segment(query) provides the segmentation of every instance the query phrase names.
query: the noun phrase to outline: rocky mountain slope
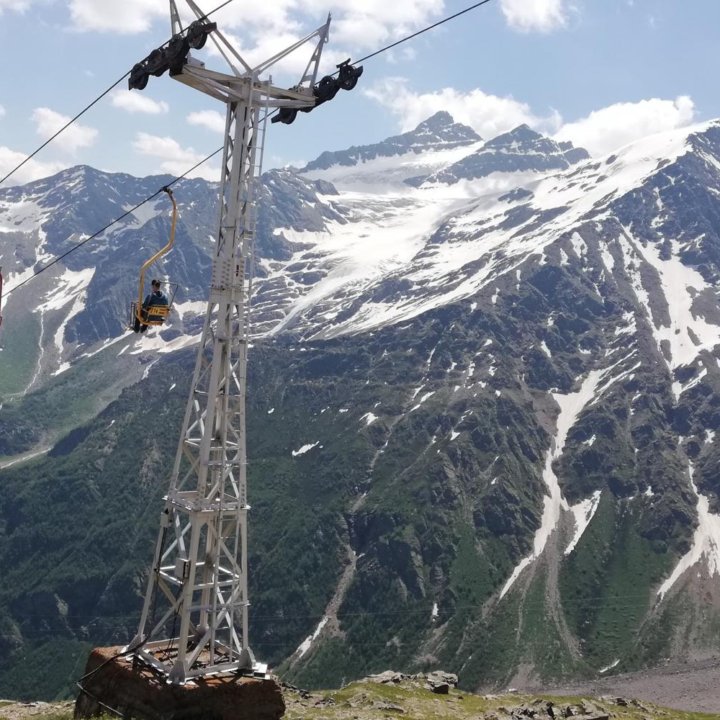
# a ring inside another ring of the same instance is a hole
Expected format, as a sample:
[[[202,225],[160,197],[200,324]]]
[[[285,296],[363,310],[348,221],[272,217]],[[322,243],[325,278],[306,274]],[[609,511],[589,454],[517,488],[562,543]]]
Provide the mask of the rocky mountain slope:
[[[296,683],[322,688],[394,666],[410,672],[440,666],[457,673],[465,688],[599,676],[674,659],[711,657],[720,637],[720,410],[720,312],[716,287],[720,270],[720,123],[651,137],[601,159],[540,136],[524,126],[486,142],[442,112],[409,133],[366,148],[325,154],[302,170],[274,170],[262,177],[249,394],[252,637],[256,653]],[[177,251],[158,272],[182,281],[171,325],[142,339],[123,331],[124,303],[132,296],[135,270],[167,231],[167,211],[158,200],[11,295],[5,308],[0,363],[0,452],[6,455],[0,511],[0,568],[8,581],[0,591],[3,655],[0,690],[27,693],[22,674],[50,652],[57,658],[43,691],[47,697],[67,686],[90,643],[125,642],[135,631],[141,591],[189,377],[207,273],[215,187],[197,180],[176,189],[182,212]],[[1,259],[13,282],[29,275],[36,263],[68,247],[161,186],[163,178],[137,180],[80,167],[43,182],[0,192]],[[48,454],[21,463],[22,455],[47,449]]]

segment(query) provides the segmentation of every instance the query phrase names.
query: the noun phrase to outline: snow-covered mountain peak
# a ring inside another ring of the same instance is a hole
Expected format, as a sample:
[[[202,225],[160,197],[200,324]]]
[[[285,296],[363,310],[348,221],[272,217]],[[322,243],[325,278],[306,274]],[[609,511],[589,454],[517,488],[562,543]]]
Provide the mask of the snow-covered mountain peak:
[[[526,124],[522,124],[505,133],[503,133],[487,141],[486,146],[491,147],[505,147],[509,145],[515,145],[525,143],[532,143],[544,138],[541,134],[533,130]]]
[[[269,273],[277,278],[283,274],[290,302],[281,321],[272,325],[272,334],[288,331],[315,336],[338,336],[402,322],[434,308],[476,295],[504,274],[513,273],[532,258],[555,253],[555,244],[568,242],[581,263],[585,256],[583,230],[586,224],[607,225],[618,238],[633,233],[640,195],[654,198],[643,202],[644,240],[655,229],[654,243],[663,241],[659,230],[678,197],[673,178],[683,172],[692,183],[707,170],[675,165],[693,147],[689,157],[720,167],[720,127],[712,123],[647,137],[605,158],[591,159],[585,151],[555,142],[523,125],[483,144],[415,190],[404,188],[343,187],[347,174],[338,181],[339,196],[324,198],[343,219],[330,218],[319,234],[290,228],[281,233],[297,249],[289,266],[302,269],[302,279],[298,282],[279,265]],[[622,240],[616,252],[626,255],[626,263],[644,263],[654,271],[661,285],[688,260],[688,252],[697,248],[697,240],[680,238],[663,253],[679,266],[660,266],[655,250],[639,254]],[[664,344],[671,369],[713,344],[718,332],[700,319],[690,324],[699,338],[692,349],[684,335]],[[680,320],[661,320],[669,312],[657,306],[649,315],[656,324],[658,343]],[[711,275],[704,280],[697,271],[685,274],[698,293],[706,292]],[[354,168],[356,180],[362,170],[367,181],[372,166],[380,178],[380,158]],[[685,321],[693,315],[693,301],[683,289],[682,295]],[[385,168],[398,168],[398,158],[384,158]],[[417,164],[428,163],[427,155],[420,155]],[[259,305],[264,306],[261,289]],[[680,204],[669,216],[682,209]]]
[[[671,233],[675,244],[663,250],[665,259],[699,267],[691,278],[698,293],[708,291],[714,270],[694,259],[704,253],[708,228],[694,226],[682,236],[672,224],[681,208],[679,180],[709,188],[720,165],[720,124],[712,123],[652,136],[598,160],[566,143],[558,143],[523,125],[486,142],[442,111],[419,125],[401,153],[389,150],[388,141],[356,150],[355,164],[306,171],[276,170],[263,175],[257,235],[259,277],[255,303],[255,331],[321,337],[347,334],[393,324],[471,296],[535,256],[543,257],[589,222],[603,223],[610,215],[632,236],[658,243]],[[0,254],[9,276],[19,278],[44,256],[57,255],[161,187],[163,178],[135,178],[79,167],[40,182],[0,192],[0,233],[20,233],[16,250]],[[163,244],[152,236],[167,234],[168,207],[162,196],[131,215],[67,260],[66,269],[75,273],[98,265],[87,286],[88,304],[73,306],[77,321],[67,323],[67,339],[93,343],[115,333],[136,279],[137,266]],[[201,299],[205,286],[191,265],[208,268],[202,253],[212,242],[212,202],[217,193],[216,185],[186,180],[176,193],[181,210],[177,244],[164,275],[181,281],[181,301]],[[673,369],[695,354],[677,342],[669,342],[668,363]],[[111,293],[115,316],[99,318],[91,303]],[[716,333],[698,322],[695,332],[704,338],[694,345],[708,348]],[[638,193],[652,194],[642,207],[643,235],[637,233]],[[412,188],[405,180],[430,175],[434,179]],[[588,158],[573,164],[574,152]],[[686,317],[695,310],[687,300]],[[428,149],[417,151],[422,137]],[[650,255],[637,261],[652,264]],[[660,328],[661,309],[654,315]],[[453,146],[450,137],[465,143]]]
[[[392,157],[412,152],[417,154],[429,151],[469,145],[481,140],[480,136],[470,127],[455,122],[449,113],[441,111],[422,122],[413,130],[387,138],[381,142],[363,146],[353,146],[346,150],[322,153],[317,159],[309,163],[301,171],[305,173],[328,169],[335,165],[352,166],[380,157]]]
[[[412,131],[407,133],[403,136],[406,140],[415,139],[414,147],[418,148],[436,146],[439,142],[451,145],[463,145],[483,139],[470,127],[456,122],[448,111],[439,111],[421,123]],[[392,141],[396,138],[391,138],[387,141]]]
[[[413,130],[370,145],[350,147],[346,150],[322,153],[317,159],[307,164],[300,172],[310,179],[323,179],[333,183],[339,189],[379,190],[402,188],[406,180],[419,176],[423,177],[459,160],[482,145],[482,139],[472,128],[454,121],[449,113],[441,111],[422,122]]]
[[[417,186],[423,185],[452,184],[464,180],[486,177],[495,173],[512,173],[525,172],[544,173],[554,170],[562,170],[591,157],[584,149],[576,148],[569,143],[559,144],[553,140],[540,134],[523,124],[486,142],[483,146],[454,163],[425,178],[417,178],[410,182]]]

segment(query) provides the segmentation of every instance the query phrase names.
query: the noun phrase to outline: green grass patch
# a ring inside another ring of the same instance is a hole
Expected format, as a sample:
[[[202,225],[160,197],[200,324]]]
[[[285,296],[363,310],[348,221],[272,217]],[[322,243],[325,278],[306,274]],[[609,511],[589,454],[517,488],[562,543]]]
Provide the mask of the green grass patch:
[[[0,395],[0,402],[14,394],[23,392],[32,379],[35,370],[39,350],[38,346],[40,330],[40,324],[38,316],[32,313],[23,313],[21,321],[18,315],[5,312],[3,319],[2,329],[0,333]]]
[[[356,720],[374,720],[385,717],[400,717],[413,720],[476,720],[492,713],[504,717],[529,717],[528,709],[537,717],[548,717],[547,708],[551,703],[556,717],[564,717],[568,711],[573,715],[583,716],[583,709],[609,715],[615,720],[708,720],[719,716],[663,708],[644,702],[629,701],[625,706],[609,700],[584,697],[517,694],[477,695],[453,689],[446,695],[436,695],[425,687],[423,680],[404,680],[402,684],[382,684],[365,681],[354,683],[337,691],[323,691],[304,698],[290,691],[285,694],[287,707],[285,720],[343,720],[350,717]]]
[[[571,628],[583,642],[583,652],[588,662],[598,669],[629,653],[636,641],[639,628],[650,607],[653,588],[667,572],[673,560],[672,556],[655,552],[651,543],[638,534],[631,501],[616,500],[610,493],[603,493],[597,512],[574,551],[565,562],[561,570],[560,581],[563,608]]]

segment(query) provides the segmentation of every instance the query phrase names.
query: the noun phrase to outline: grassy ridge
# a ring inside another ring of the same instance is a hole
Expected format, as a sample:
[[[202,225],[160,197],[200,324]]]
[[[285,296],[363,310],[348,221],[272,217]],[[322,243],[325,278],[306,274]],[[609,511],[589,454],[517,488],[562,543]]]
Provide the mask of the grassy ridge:
[[[406,681],[399,685],[363,681],[351,684],[337,691],[317,693],[305,698],[296,693],[286,692],[286,720],[374,720],[380,717],[400,717],[412,720],[472,720],[509,718],[515,710],[514,717],[531,716],[524,709],[532,710],[536,719],[551,718],[545,709],[551,704],[556,717],[564,717],[567,708],[571,708],[575,717],[608,714],[615,720],[706,720],[720,716],[658,707],[649,703],[630,700],[624,705],[613,700],[582,697],[513,694],[507,695],[477,695],[453,689],[446,695],[438,695],[425,688],[422,682]]]
[[[517,694],[479,695],[451,689],[447,695],[433,694],[421,680],[407,680],[400,684],[382,684],[365,680],[353,683],[335,691],[300,692],[285,688],[284,695],[286,706],[285,720],[374,720],[385,717],[400,717],[411,720],[501,720],[505,718],[530,716],[540,720],[550,720],[549,706],[556,717],[565,717],[567,712],[581,720],[585,717],[608,716],[616,720],[716,720],[720,715],[685,711],[661,707],[648,702],[629,699]],[[31,717],[43,720],[71,720],[73,715],[72,703],[55,704],[44,708],[21,706],[0,700],[0,718],[11,717],[18,720]],[[105,720],[114,716],[104,715],[99,720]]]

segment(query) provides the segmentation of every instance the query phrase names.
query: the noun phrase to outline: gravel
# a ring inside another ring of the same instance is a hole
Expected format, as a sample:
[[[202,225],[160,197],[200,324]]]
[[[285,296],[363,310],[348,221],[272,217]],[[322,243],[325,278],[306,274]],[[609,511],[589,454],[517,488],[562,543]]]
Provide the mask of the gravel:
[[[720,714],[720,657],[714,659],[613,676],[595,680],[567,684],[551,688],[528,687],[522,689],[533,693],[604,696],[619,696],[633,698],[680,710]]]

